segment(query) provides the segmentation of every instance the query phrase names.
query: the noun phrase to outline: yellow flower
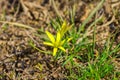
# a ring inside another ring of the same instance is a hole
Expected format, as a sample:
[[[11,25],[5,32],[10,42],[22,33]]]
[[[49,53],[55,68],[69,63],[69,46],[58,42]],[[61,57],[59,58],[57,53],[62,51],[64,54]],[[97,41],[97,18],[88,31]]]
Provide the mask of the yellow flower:
[[[63,37],[66,32],[72,27],[68,25],[67,26],[67,22],[65,20],[62,25],[62,28],[60,30],[61,37]]]
[[[65,43],[65,39],[61,41],[61,35],[59,31],[57,33],[56,40],[54,37],[50,32],[46,31],[46,33],[49,38],[51,42],[44,42],[43,44],[50,46],[54,47],[53,48],[53,56],[55,56],[57,52],[58,48],[65,52],[65,49],[61,46]]]
[[[72,27],[70,26],[68,26],[66,22],[67,21],[64,21],[61,28],[57,33],[56,38],[54,38],[54,37],[50,32],[46,31],[46,33],[51,42],[44,42],[43,44],[50,46],[54,47],[53,48],[53,56],[55,56],[57,52],[58,48],[65,52],[65,49],[61,46],[66,42],[64,41],[68,42],[73,38],[69,38],[66,40],[67,39],[62,40],[62,38],[67,31]]]

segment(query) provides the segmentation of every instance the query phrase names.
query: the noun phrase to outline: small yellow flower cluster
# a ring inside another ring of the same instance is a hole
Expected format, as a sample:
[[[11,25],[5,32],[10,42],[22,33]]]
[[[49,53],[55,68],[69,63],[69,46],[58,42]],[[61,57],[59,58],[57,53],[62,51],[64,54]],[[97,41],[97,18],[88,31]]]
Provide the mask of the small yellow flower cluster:
[[[56,54],[58,50],[58,48],[65,52],[65,51],[64,47],[61,46],[65,43],[66,39],[62,40],[62,38],[67,31],[72,27],[68,25],[67,25],[66,21],[64,21],[61,28],[57,33],[56,38],[54,38],[54,37],[50,32],[46,31],[46,33],[51,42],[44,42],[43,44],[50,46],[54,47],[53,48],[53,56],[56,56]],[[68,38],[67,42],[68,42],[73,38]]]

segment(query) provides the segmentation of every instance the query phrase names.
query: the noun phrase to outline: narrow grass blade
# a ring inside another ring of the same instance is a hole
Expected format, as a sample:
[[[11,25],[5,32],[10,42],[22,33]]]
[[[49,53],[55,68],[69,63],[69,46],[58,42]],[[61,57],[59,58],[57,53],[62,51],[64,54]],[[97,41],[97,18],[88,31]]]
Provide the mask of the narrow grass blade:
[[[105,1],[106,0],[101,0],[101,1],[96,8],[92,11],[88,17],[83,23],[80,27],[79,25],[79,29],[78,33],[81,33],[79,32],[84,31],[84,28],[88,22],[93,16],[100,8],[103,4]]]

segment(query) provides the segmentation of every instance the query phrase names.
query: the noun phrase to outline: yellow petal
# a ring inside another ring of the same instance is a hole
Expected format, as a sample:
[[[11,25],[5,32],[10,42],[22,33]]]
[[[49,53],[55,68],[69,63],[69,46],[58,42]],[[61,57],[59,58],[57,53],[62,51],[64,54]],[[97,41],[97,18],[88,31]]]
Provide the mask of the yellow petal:
[[[43,42],[43,44],[50,46],[54,47],[52,46],[54,46],[52,43],[48,42]]]
[[[72,26],[67,25],[67,22],[65,20],[62,25],[62,27],[60,31],[61,37],[62,38],[67,31],[73,26],[71,25]]]
[[[61,38],[60,33],[61,32],[57,32],[56,43],[56,45],[59,45],[60,43]]]
[[[66,50],[62,47],[60,47],[58,48],[65,52]]]
[[[53,56],[57,56],[56,55],[58,48],[54,48],[53,51]]]
[[[66,21],[64,21],[60,30],[61,38],[63,37],[65,32],[66,32],[66,23],[67,25]]]
[[[60,46],[62,46],[65,42],[65,38],[62,42],[61,40]]]
[[[64,30],[65,29],[67,24],[65,20],[62,25],[62,29]]]
[[[50,32],[46,31],[46,33],[52,43],[56,42],[55,41],[54,37]]]
[[[68,38],[67,42],[71,41],[73,38],[71,37],[72,38]]]

